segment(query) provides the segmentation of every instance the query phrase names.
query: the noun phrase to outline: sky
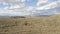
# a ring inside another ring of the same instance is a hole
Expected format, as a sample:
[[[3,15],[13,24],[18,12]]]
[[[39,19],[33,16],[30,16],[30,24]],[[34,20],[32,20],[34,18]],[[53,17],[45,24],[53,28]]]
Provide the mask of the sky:
[[[0,0],[0,16],[24,16],[31,15],[29,16],[40,15],[47,15],[60,14],[60,0]]]

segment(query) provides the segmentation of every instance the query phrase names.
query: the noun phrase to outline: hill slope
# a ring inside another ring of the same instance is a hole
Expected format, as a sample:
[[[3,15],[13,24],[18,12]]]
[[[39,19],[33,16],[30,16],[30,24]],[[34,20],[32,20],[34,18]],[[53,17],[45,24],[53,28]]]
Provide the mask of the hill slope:
[[[13,18],[7,18],[1,19],[0,17],[0,34],[60,34],[60,15],[56,15],[58,16],[46,17],[45,18],[43,17],[30,18],[15,18],[17,19]]]

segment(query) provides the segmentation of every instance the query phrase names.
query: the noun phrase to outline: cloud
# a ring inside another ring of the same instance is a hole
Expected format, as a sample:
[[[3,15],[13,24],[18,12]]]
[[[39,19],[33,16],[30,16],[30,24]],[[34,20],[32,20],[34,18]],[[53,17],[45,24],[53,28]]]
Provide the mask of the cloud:
[[[0,16],[5,16],[9,14],[8,12],[4,12],[4,10],[2,9],[0,9]]]
[[[4,7],[6,9],[13,9],[17,8],[15,9],[21,8],[25,6],[24,3],[26,0],[0,0],[0,4],[1,4],[5,5],[3,6],[8,5],[8,6]],[[11,6],[9,7],[8,7],[9,5]]]
[[[38,0],[37,5],[38,6],[42,5],[40,4],[48,3],[48,0]]]
[[[37,7],[30,6],[26,7],[24,3],[24,2],[28,0],[10,0],[4,1],[4,0],[0,0],[0,3],[2,1],[3,6],[4,5],[8,5],[6,6],[2,9],[0,7],[0,15],[9,15],[18,16],[31,15],[41,13],[41,11],[50,11],[51,8],[52,10],[51,11],[55,9],[53,8],[57,8],[55,7],[60,6],[60,2],[58,1],[56,1],[49,3],[48,2],[48,0],[38,0],[37,5],[36,3]],[[43,6],[39,6],[43,4],[44,4],[46,5]],[[49,4],[45,4],[46,3],[47,3]]]
[[[18,2],[25,2],[27,0],[0,0],[0,2],[2,2],[13,3],[14,4]]]
[[[52,9],[58,6],[58,2],[56,1],[54,2],[53,2],[49,4],[45,5],[41,7],[38,7],[37,10],[45,10]]]
[[[21,5],[15,4],[17,5],[10,6],[8,9],[10,10],[21,9],[26,6],[22,4],[23,5],[19,4]]]
[[[11,16],[9,15],[14,16],[23,16],[32,14],[33,10],[33,7],[27,7],[20,9],[21,8],[18,9],[14,7],[16,9],[12,10],[14,9],[10,10],[4,9],[5,10],[1,9],[0,10],[0,15],[6,15],[4,16],[8,15]],[[17,7],[17,6],[16,5],[16,7]]]
[[[0,3],[2,3],[5,7],[2,9],[0,7],[0,15],[10,15],[8,14],[12,15],[16,15],[14,16],[21,15],[19,16],[23,15],[26,15],[30,13],[30,11],[28,11],[33,9],[31,7],[27,8],[26,9],[24,2],[27,0],[7,0],[3,1],[5,0],[0,0]],[[7,6],[4,5],[9,5]],[[4,10],[5,10],[5,11],[4,12]]]

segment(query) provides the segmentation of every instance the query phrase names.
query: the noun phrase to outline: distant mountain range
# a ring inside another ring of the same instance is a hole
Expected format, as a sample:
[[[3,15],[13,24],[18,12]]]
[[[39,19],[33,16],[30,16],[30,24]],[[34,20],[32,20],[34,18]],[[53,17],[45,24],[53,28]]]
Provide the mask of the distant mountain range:
[[[36,16],[0,16],[0,18],[25,18],[30,17],[28,18],[33,17],[49,17],[54,15],[38,15]]]

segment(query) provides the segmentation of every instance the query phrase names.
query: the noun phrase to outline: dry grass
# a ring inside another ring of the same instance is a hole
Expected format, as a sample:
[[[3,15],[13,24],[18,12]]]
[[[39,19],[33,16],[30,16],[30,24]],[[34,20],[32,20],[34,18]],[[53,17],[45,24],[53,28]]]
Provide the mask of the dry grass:
[[[53,17],[49,17],[41,18],[43,17],[39,18],[41,17],[31,18],[16,18],[18,19],[12,18],[4,19],[0,19],[0,34],[60,34],[60,16],[51,16]]]

